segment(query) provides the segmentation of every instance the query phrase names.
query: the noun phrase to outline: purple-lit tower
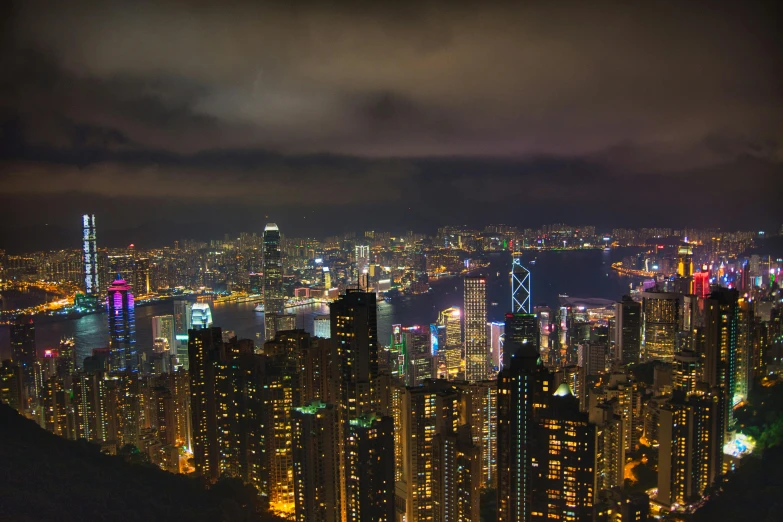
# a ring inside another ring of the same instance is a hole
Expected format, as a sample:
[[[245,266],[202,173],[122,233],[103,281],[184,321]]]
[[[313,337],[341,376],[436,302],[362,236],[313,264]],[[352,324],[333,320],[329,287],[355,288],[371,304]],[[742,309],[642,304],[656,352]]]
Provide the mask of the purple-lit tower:
[[[110,340],[110,371],[138,371],[139,361],[136,349],[135,328],[135,308],[134,297],[131,291],[131,286],[117,273],[117,277],[108,290],[107,303],[108,321]]]

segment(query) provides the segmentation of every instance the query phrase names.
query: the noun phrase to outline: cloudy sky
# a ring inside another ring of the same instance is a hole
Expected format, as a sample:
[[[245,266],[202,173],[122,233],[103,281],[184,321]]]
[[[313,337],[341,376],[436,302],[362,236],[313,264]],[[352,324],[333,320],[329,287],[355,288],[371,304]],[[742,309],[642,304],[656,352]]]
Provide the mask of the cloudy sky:
[[[36,2],[3,3],[0,58],[0,223],[6,243],[46,223],[76,229],[80,213],[93,210],[107,229],[127,229],[147,224],[142,240],[154,241],[155,227],[193,226],[193,235],[260,230],[268,219],[295,235],[373,228],[432,230],[441,224],[505,222],[528,227],[555,220],[613,226],[669,226],[776,227],[783,220],[781,183],[783,154],[783,41],[776,31],[780,13],[773,2],[524,3],[396,2],[390,8],[366,2],[156,2]]]

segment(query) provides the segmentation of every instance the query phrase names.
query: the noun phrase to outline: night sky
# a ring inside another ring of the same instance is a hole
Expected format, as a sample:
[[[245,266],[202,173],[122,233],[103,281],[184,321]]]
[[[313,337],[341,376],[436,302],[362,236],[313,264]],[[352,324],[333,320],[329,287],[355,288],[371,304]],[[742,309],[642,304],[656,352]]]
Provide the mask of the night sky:
[[[782,221],[783,137],[783,41],[776,2],[582,2],[477,4],[401,2],[385,9],[368,2],[215,3],[199,2],[3,2],[0,40],[0,248],[77,246],[78,239],[55,245],[62,231],[78,231],[80,213],[96,212],[104,245],[129,238],[150,244],[176,237],[211,237],[225,232],[260,231],[272,219],[290,236],[373,229],[432,231],[444,223],[476,225],[498,222],[534,227],[546,222],[592,223],[601,226],[710,226],[777,229]]]

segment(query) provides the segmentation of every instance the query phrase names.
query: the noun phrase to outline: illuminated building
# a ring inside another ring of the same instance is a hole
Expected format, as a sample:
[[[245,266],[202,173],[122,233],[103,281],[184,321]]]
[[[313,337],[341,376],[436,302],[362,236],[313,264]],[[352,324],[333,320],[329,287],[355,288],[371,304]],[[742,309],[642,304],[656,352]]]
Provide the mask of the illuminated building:
[[[650,511],[650,499],[648,495],[644,493],[625,493],[621,487],[615,487],[608,490],[604,490],[600,492],[600,499],[596,506],[594,522],[647,522]]]
[[[175,322],[173,315],[166,315],[162,316],[154,316],[152,319],[152,335],[153,339],[166,339],[171,355],[176,355]]]
[[[148,258],[140,258],[133,261],[133,286],[134,294],[138,296],[149,294],[151,290],[150,283],[150,267]]]
[[[513,258],[511,284],[512,290],[512,305],[511,310],[515,313],[531,313],[531,278],[529,270],[524,267],[521,263],[521,254],[515,253]]]
[[[394,429],[393,418],[386,416],[380,417],[372,413],[366,413],[349,421],[345,446],[346,480],[346,512],[348,522],[376,521],[381,522],[393,522],[395,518],[395,484]]]
[[[317,401],[304,406],[296,407],[292,413],[292,453],[294,482],[295,516],[296,522],[340,522],[341,516],[339,470],[340,464],[338,438],[339,434],[337,414],[333,406]]]
[[[721,405],[718,414],[718,421],[721,428],[721,446],[733,424],[733,410],[737,371],[738,309],[738,301],[739,295],[736,290],[721,288],[712,292],[705,303],[705,314],[706,318],[703,379],[712,387],[719,389]]]
[[[50,432],[65,438],[75,439],[74,434],[74,421],[72,413],[70,393],[65,389],[64,380],[53,376],[46,379],[44,384],[43,399],[43,406],[44,420],[46,428]]]
[[[10,339],[12,356],[12,360],[24,368],[30,365],[37,357],[35,338],[35,325],[33,317],[29,315],[18,315],[10,325]]]
[[[490,357],[493,368],[499,371],[502,365],[502,350],[504,339],[504,332],[505,324],[498,322],[489,322],[487,326],[488,328],[488,336],[490,348]]]
[[[297,318],[296,314],[273,314],[274,318],[275,332],[278,332],[294,330],[296,329],[296,322]]]
[[[22,372],[20,365],[18,363],[8,360],[0,362],[0,403],[4,403],[16,410],[21,412],[23,409],[24,398]]]
[[[540,337],[538,320],[534,314],[519,312],[514,313],[505,314],[504,343],[516,343],[525,345],[529,345],[533,347],[538,354],[539,350]],[[510,362],[511,354],[504,350],[503,357],[503,364],[504,368]],[[511,344],[510,348],[517,345]]]
[[[331,338],[330,327],[330,319],[329,315],[325,315],[321,314],[323,315],[318,315],[313,318],[313,326],[314,336],[322,338],[327,339]]]
[[[118,275],[117,279],[109,286],[107,300],[107,310],[110,341],[109,345],[110,351],[109,368],[113,371],[138,371],[139,360],[136,348],[135,327],[135,306],[134,297],[129,284]]]
[[[174,301],[174,324],[175,338],[177,361],[180,366],[187,370],[189,366],[188,361],[188,332],[191,328],[192,308],[192,302],[184,299],[178,299]]]
[[[701,368],[699,355],[692,351],[683,351],[675,354],[672,369],[672,386],[674,390],[679,391],[687,395],[696,391],[696,384],[701,381]]]
[[[108,440],[105,405],[105,388],[103,379],[101,374],[91,373],[81,373],[73,376],[73,402],[75,410],[75,425],[76,437],[98,442]]]
[[[198,329],[208,328],[212,326],[212,317],[211,310],[208,304],[204,303],[194,303],[191,308],[191,321],[190,319],[191,328]]]
[[[480,448],[473,443],[470,426],[460,426],[456,432],[435,435],[433,457],[435,469],[433,483],[434,497],[439,499],[435,507],[435,515],[432,519],[442,521],[455,520],[466,522],[480,522],[480,504],[478,500],[481,489],[481,481]]]
[[[222,332],[218,326],[189,330],[189,339],[188,346],[192,426],[192,448],[196,471],[213,481],[219,477],[219,461],[220,449],[218,441],[217,402],[217,369],[216,365],[222,346]]]
[[[622,301],[615,303],[614,307],[615,311],[615,341],[616,357],[623,365],[640,363],[641,353],[642,308],[641,303],[636,302],[629,296],[623,296]]]
[[[369,269],[369,257],[370,251],[368,245],[355,245],[355,263],[357,278],[357,282],[361,275],[367,273]]]
[[[675,394],[675,398],[659,408],[659,431],[658,490],[657,501],[667,506],[675,504],[687,504],[697,500],[712,483],[719,473],[722,454],[722,437],[713,436],[720,428],[717,419],[718,398],[710,395],[691,395],[686,399],[680,394]]]
[[[404,399],[402,425],[402,450],[403,460],[401,484],[397,490],[403,489],[405,496],[406,520],[413,522],[436,520],[439,504],[444,500],[438,496],[439,490],[435,489],[436,473],[440,468],[440,463],[435,459],[440,453],[437,447],[439,440],[434,437],[439,434],[447,435],[456,431],[460,424],[459,404],[460,398],[457,389],[446,380],[425,381],[422,386],[407,388]]]
[[[497,380],[492,380],[458,385],[461,395],[461,424],[470,425],[473,444],[479,451],[481,485],[494,488],[497,480],[497,399]]]
[[[704,298],[708,297],[710,293],[710,276],[707,265],[703,265],[701,271],[693,274],[693,292],[696,296]]]
[[[590,424],[587,414],[580,412],[577,400],[566,383],[561,383],[556,390],[552,389],[553,375],[541,365],[539,355],[532,345],[515,343],[510,346],[507,340],[507,349],[511,348],[509,365],[502,370],[498,378],[498,522],[560,520],[591,521],[595,489],[595,426]]]
[[[404,347],[405,361],[405,383],[409,386],[417,386],[425,380],[435,377],[433,357],[431,351],[431,336],[429,330],[418,326],[403,327],[401,333]]]
[[[680,246],[678,249],[678,256],[677,273],[679,276],[684,278],[692,276],[694,272],[693,270],[692,247],[688,246]]]
[[[464,277],[465,341],[465,378],[470,382],[485,380],[488,375],[488,346],[486,328],[487,317],[486,304],[486,279],[482,277]]]
[[[280,245],[281,237],[278,226],[273,223],[267,223],[263,235],[263,263],[264,271],[263,298],[265,313],[265,339],[273,339],[276,331],[273,314],[284,314],[285,298],[283,290],[283,270]]]
[[[441,348],[445,362],[449,379],[455,379],[460,371],[462,359],[462,338],[461,315],[459,308],[453,307],[440,312],[438,320],[438,325],[445,327],[445,335],[446,341],[445,346]]]
[[[643,316],[643,334],[642,343],[646,360],[655,359],[671,363],[676,349],[676,338],[679,331],[681,302],[680,295],[672,293],[656,292],[643,292],[642,312]]]
[[[596,426],[596,468],[597,490],[608,490],[614,487],[622,487],[624,483],[625,453],[623,418],[615,412],[615,407],[609,402],[603,402],[590,409],[590,422]]]
[[[739,298],[737,308],[737,338],[736,349],[735,382],[732,404],[734,406],[747,399],[754,379],[753,344],[755,323],[754,316],[754,303],[745,298]]]
[[[98,295],[100,291],[100,286],[98,272],[98,265],[96,239],[96,235],[95,216],[91,214],[85,214],[83,217],[83,233],[82,248],[84,271],[85,293],[88,295]]]

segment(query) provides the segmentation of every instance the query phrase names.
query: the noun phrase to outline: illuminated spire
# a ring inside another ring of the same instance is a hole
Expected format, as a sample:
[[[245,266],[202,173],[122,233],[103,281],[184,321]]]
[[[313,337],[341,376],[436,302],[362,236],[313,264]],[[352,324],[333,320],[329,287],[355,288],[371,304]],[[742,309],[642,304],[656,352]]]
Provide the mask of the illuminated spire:
[[[531,295],[530,288],[531,278],[529,270],[524,267],[521,263],[521,253],[515,253],[513,259],[511,285],[512,293],[512,311],[516,313],[521,312],[526,313],[530,313],[531,307]]]

